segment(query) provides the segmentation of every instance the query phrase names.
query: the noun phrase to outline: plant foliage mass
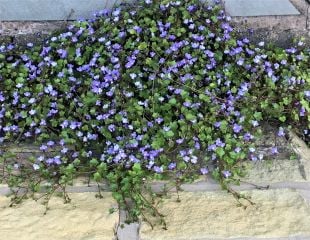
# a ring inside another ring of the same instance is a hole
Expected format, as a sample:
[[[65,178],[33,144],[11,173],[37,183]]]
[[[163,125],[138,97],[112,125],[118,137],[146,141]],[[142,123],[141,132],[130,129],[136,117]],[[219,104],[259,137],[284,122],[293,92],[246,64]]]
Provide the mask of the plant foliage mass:
[[[263,42],[255,46],[246,38],[237,37],[230,23],[230,17],[225,15],[219,4],[209,6],[196,0],[170,1],[146,0],[133,5],[123,4],[116,8],[97,12],[93,19],[76,21],[65,32],[52,36],[41,46],[29,43],[23,48],[11,44],[0,46],[0,139],[2,147],[0,159],[3,166],[2,181],[7,182],[12,189],[27,189],[31,192],[39,191],[43,181],[47,184],[50,194],[69,185],[78,175],[87,175],[99,183],[107,181],[119,205],[128,209],[132,221],[149,209],[155,215],[162,216],[153,205],[154,194],[149,187],[150,180],[172,179],[177,185],[185,181],[190,181],[201,175],[210,173],[224,185],[228,180],[241,173],[240,162],[247,159],[257,161],[266,157],[255,150],[255,140],[261,135],[261,121],[274,121],[279,127],[278,134],[284,136],[286,126],[296,127],[305,138],[309,133],[309,104],[310,92],[309,51],[300,40],[294,47],[284,49],[265,46]],[[15,162],[13,153],[7,147],[10,142],[37,143],[40,151],[25,162]],[[275,147],[270,150],[273,155],[279,150]]]

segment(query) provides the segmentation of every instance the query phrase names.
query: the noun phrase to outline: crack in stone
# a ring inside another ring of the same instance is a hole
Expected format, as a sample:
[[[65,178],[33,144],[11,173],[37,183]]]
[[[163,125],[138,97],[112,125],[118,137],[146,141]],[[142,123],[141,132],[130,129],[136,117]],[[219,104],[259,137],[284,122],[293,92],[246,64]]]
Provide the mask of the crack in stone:
[[[300,159],[298,159],[298,168],[300,173],[304,180],[308,180],[307,179],[305,168],[303,164],[302,164]]]

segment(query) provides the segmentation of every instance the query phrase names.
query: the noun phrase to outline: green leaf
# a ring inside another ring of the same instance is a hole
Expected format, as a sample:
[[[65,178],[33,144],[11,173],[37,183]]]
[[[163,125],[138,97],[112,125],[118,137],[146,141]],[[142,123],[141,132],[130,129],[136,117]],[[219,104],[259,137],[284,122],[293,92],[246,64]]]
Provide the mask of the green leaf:
[[[279,116],[279,120],[282,122],[285,122],[286,121],[286,117],[285,116],[281,116],[280,118]]]
[[[102,178],[99,172],[95,172],[97,173],[94,173],[93,177],[96,182],[98,182],[102,180]]]
[[[196,118],[193,114],[189,113],[185,115],[186,120],[190,120],[189,121],[196,119]]]
[[[138,48],[139,50],[143,50],[147,48],[148,46],[146,42],[143,42],[139,44]]]
[[[165,136],[170,138],[171,137],[175,136],[174,135],[173,131],[167,131],[169,132],[165,132]]]
[[[260,112],[255,112],[254,114],[254,118],[259,121],[260,120],[262,120],[262,113]]]
[[[99,164],[98,160],[94,158],[90,160],[90,166],[95,167]]]

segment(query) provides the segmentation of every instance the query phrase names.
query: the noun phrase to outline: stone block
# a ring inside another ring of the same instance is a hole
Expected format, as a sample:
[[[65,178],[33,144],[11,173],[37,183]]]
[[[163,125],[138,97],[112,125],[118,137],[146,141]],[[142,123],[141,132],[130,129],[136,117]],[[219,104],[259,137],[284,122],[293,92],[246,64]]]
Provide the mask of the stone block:
[[[234,16],[262,16],[283,15],[300,15],[299,11],[295,8],[289,0],[225,0],[224,4],[225,8],[229,15]]]
[[[176,194],[172,194],[169,199],[165,199],[157,208],[165,215],[168,230],[163,230],[159,225],[152,230],[148,224],[144,222],[141,227],[140,240],[187,240],[192,239],[199,240],[232,239],[255,239],[262,238],[267,239],[271,238],[280,239],[290,237],[306,236],[310,237],[310,206],[296,190],[284,189],[279,189],[275,190],[256,190],[244,192],[256,205],[250,205],[246,208],[238,207],[236,201],[231,194],[222,191],[214,192],[195,192],[197,193],[184,192],[180,193],[181,202],[178,203]]]
[[[53,239],[62,240],[112,240],[114,237],[114,229],[118,221],[118,212],[109,215],[109,208],[118,206],[117,205],[110,193],[103,193],[103,199],[96,198],[94,193],[73,193],[69,195],[73,202],[64,205],[62,198],[53,196],[49,204],[49,209],[44,216],[45,206],[32,200],[27,200],[15,207],[8,207],[10,199],[4,196],[0,196],[0,239],[11,240],[21,239],[26,240],[49,240]]]
[[[30,21],[65,20],[73,20],[81,18],[90,18],[94,12],[107,8],[112,8],[116,4],[122,2],[118,0],[22,0],[24,1],[16,0],[0,0],[0,21]]]

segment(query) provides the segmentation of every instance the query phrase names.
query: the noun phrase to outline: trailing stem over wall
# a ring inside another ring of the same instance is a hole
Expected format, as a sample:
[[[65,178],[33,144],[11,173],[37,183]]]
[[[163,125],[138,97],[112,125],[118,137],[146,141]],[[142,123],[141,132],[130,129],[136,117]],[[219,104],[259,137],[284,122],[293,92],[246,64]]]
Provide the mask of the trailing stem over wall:
[[[275,48],[262,42],[257,46],[252,45],[247,38],[237,39],[226,15],[219,5],[209,6],[195,0],[174,1],[144,0],[133,5],[125,4],[111,10],[104,10],[97,13],[95,18],[87,21],[76,21],[64,32],[52,36],[41,46],[30,43],[23,47],[8,45],[0,46],[0,128],[2,180],[15,190],[26,188],[29,193],[38,191],[42,182],[48,183],[50,195],[58,189],[63,190],[66,201],[70,200],[64,189],[75,177],[82,174],[92,177],[97,182],[108,181],[114,197],[121,207],[129,210],[129,220],[133,220],[149,211],[156,216],[162,217],[155,206],[156,196],[151,190],[148,183],[155,179],[171,179],[178,188],[182,182],[194,180],[197,176],[210,173],[227,189],[227,183],[242,173],[239,163],[248,159],[256,161],[266,157],[256,151],[255,141],[262,133],[260,124],[262,120],[272,122],[278,127],[278,136],[285,136],[287,126],[296,129],[303,138],[309,141],[309,106],[310,90],[309,49],[305,49],[301,39],[288,49]],[[41,151],[24,162],[16,162],[15,155],[4,146],[11,142],[36,143]],[[277,154],[278,150],[276,146],[270,149],[270,154]],[[211,163],[214,167],[212,171],[208,167]],[[239,193],[232,192],[238,199]],[[16,194],[14,201],[21,198]]]

